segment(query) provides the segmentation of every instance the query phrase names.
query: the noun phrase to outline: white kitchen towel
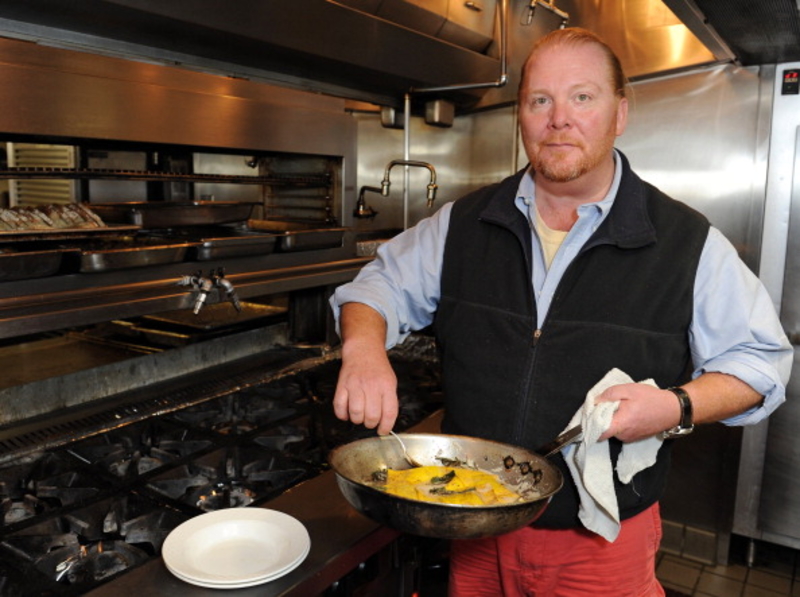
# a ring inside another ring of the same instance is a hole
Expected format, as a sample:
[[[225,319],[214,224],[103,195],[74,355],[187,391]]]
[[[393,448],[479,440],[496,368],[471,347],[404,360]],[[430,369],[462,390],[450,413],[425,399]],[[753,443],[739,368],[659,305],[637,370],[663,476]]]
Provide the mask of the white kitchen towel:
[[[574,415],[567,428],[580,424],[584,427],[581,441],[566,448],[563,453],[578,490],[580,499],[579,518],[586,528],[613,542],[618,535],[620,527],[619,511],[614,487],[613,474],[608,441],[597,442],[599,438],[608,428],[620,402],[606,402],[595,404],[594,399],[608,388],[616,385],[635,382],[627,374],[616,368],[610,371],[588,392],[584,404]],[[662,442],[660,435],[624,444],[617,462],[616,473],[622,483],[628,484],[635,474],[653,465]],[[639,382],[657,387],[653,380]]]

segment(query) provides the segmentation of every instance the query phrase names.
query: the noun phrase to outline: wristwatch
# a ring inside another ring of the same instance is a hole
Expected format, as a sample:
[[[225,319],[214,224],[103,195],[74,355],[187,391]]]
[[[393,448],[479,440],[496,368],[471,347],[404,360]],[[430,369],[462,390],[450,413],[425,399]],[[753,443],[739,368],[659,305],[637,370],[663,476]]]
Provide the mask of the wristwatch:
[[[681,410],[681,418],[678,425],[661,433],[663,439],[668,439],[680,437],[690,434],[694,430],[693,416],[693,412],[691,400],[687,392],[683,389],[679,387],[671,387],[666,389],[675,394],[680,404]]]

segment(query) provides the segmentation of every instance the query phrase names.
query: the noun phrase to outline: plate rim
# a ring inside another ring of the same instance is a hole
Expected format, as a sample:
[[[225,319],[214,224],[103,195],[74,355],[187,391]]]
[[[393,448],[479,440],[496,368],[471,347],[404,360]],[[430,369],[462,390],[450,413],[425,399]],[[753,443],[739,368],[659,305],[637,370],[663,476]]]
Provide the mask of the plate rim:
[[[297,518],[277,510],[255,507],[225,509],[201,514],[185,521],[169,533],[162,546],[161,554],[167,568],[174,574],[186,582],[199,581],[221,587],[227,585],[253,582],[260,583],[284,573],[304,560],[310,550],[310,537],[306,528]],[[285,527],[286,533],[292,541],[292,548],[298,553],[292,560],[279,567],[252,574],[226,577],[216,573],[188,569],[186,565],[185,548],[190,542],[192,536],[212,524],[226,523],[226,521],[239,522],[260,521],[277,523]]]

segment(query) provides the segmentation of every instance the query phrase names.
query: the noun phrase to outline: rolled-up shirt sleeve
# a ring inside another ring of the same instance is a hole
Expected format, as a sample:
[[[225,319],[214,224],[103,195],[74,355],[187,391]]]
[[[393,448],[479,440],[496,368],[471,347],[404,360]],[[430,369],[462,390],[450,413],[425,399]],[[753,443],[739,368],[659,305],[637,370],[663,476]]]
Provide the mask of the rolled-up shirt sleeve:
[[[734,247],[717,229],[712,227],[701,257],[694,289],[694,316],[690,331],[690,342],[695,370],[693,378],[709,372],[723,373],[737,377],[765,397],[761,404],[741,414],[722,421],[728,425],[749,425],[763,420],[785,401],[785,387],[790,375],[793,358],[793,350],[782,328],[771,299],[762,283],[739,258]]]
[[[386,349],[391,348],[405,339],[411,332],[422,329],[432,322],[440,297],[440,279],[444,249],[452,203],[446,203],[434,214],[379,247],[376,258],[362,269],[353,281],[337,288],[330,300],[338,331],[341,305],[350,302],[356,302],[368,305],[381,314],[387,323]]]

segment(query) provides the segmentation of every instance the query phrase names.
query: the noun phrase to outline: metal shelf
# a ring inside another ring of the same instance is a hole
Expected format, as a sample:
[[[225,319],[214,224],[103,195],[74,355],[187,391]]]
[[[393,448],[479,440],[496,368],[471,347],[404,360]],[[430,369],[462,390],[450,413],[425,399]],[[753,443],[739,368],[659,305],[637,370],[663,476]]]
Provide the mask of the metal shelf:
[[[53,179],[112,180],[160,182],[193,182],[304,187],[328,187],[331,183],[331,177],[328,173],[255,176],[167,172],[106,169],[53,168],[46,167],[19,167],[0,170],[0,179]]]
[[[100,323],[114,319],[138,316],[178,309],[192,309],[197,292],[177,284],[183,276],[212,268],[224,268],[226,279],[232,283],[240,299],[244,299],[310,288],[341,284],[352,279],[370,258],[356,257],[355,244],[352,235],[346,235],[343,247],[259,256],[222,259],[211,262],[185,262],[159,266],[135,268],[102,273],[74,274],[11,282],[0,283],[0,340]],[[222,302],[227,299],[215,288],[209,295],[206,304]]]

